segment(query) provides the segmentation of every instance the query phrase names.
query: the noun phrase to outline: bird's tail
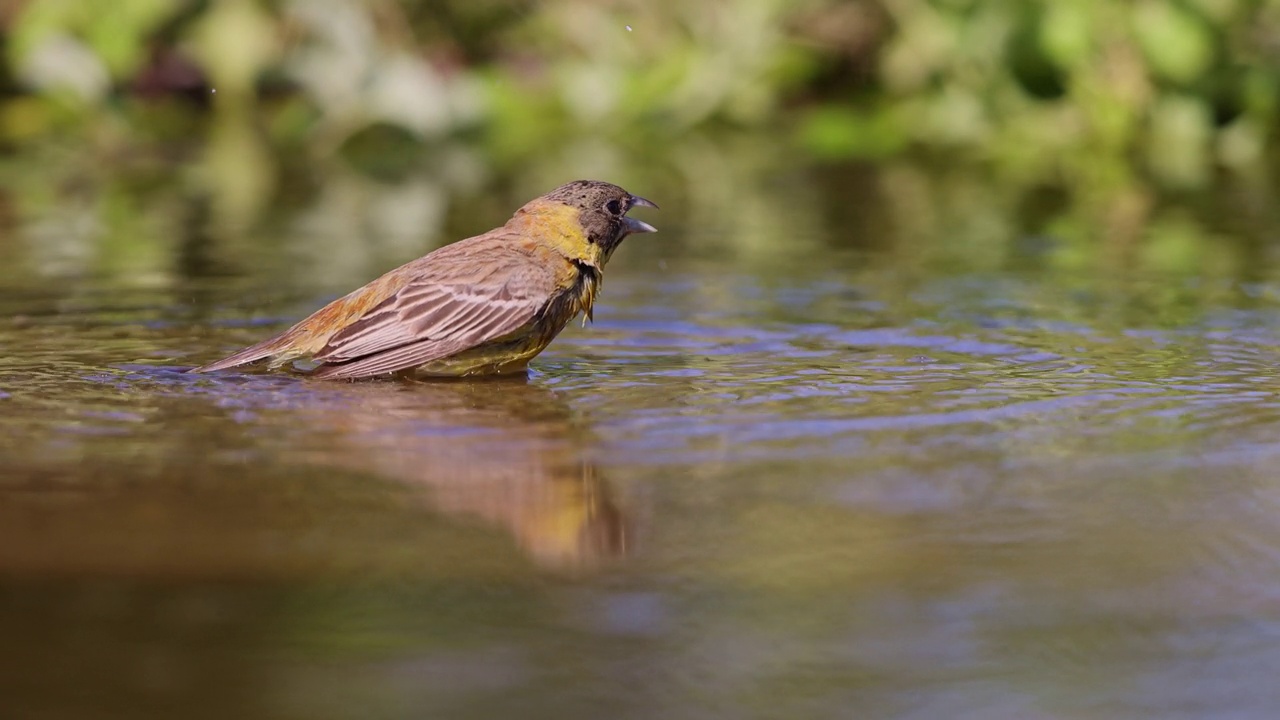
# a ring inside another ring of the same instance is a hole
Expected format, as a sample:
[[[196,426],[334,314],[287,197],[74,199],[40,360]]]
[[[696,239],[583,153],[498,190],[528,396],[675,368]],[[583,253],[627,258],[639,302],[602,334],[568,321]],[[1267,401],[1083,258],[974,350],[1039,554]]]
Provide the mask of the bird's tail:
[[[186,370],[190,373],[205,373],[223,370],[269,358],[273,360],[273,366],[291,360],[294,354],[288,351],[292,341],[291,333],[287,332],[280,335],[241,350],[227,357],[212,363]]]

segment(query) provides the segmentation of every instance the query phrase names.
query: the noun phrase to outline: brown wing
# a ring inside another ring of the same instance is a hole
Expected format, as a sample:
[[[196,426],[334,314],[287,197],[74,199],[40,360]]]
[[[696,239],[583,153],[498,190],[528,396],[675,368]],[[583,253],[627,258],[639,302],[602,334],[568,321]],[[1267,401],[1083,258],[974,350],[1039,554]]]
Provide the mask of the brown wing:
[[[556,292],[555,274],[509,243],[481,247],[459,248],[457,255],[450,253],[430,258],[405,286],[335,335],[313,357],[324,364],[315,371],[314,376],[333,379],[365,377],[407,369],[457,353],[511,333],[530,322]]]

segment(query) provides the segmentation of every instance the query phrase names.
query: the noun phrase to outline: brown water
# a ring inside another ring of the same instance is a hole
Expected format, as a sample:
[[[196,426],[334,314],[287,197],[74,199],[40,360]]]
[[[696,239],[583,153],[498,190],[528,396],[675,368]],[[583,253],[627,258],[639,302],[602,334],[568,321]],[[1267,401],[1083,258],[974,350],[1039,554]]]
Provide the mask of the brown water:
[[[179,372],[265,336],[336,294],[429,247],[412,238],[335,258],[338,231],[313,222],[281,222],[279,244],[219,251],[247,260],[216,272],[181,248],[65,275],[66,247],[26,226],[0,240],[8,259],[0,306],[0,715],[15,718],[743,718],[1111,718],[1272,717],[1280,698],[1280,418],[1280,285],[1252,239],[1276,228],[1223,232],[1202,268],[1046,261],[1071,253],[1051,240],[1016,240],[1002,250],[975,244],[987,225],[925,233],[907,224],[850,227],[842,209],[793,236],[765,227],[759,244],[740,244],[679,204],[652,218],[664,233],[625,245],[611,266],[595,326],[571,329],[542,356],[527,381],[330,384],[259,370],[192,377]],[[1143,242],[1156,247],[1178,228],[1155,223]],[[454,221],[473,230],[500,220],[484,213]]]

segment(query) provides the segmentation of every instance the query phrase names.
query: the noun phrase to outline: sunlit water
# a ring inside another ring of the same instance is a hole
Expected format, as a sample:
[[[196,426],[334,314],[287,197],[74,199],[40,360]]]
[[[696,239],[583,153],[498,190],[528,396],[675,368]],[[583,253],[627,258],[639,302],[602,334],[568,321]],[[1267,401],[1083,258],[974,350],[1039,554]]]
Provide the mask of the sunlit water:
[[[693,260],[666,265],[660,236],[644,252],[619,252],[592,327],[571,329],[542,356],[527,381],[324,383],[258,369],[192,377],[179,371],[265,337],[334,293],[280,293],[262,278],[148,290],[97,282],[3,292],[0,331],[0,694],[9,718],[848,717],[873,718],[1111,718],[1272,717],[1280,698],[1280,465],[1279,285],[1160,276],[1123,280],[1028,271],[925,271],[889,257],[848,253],[767,267]]]

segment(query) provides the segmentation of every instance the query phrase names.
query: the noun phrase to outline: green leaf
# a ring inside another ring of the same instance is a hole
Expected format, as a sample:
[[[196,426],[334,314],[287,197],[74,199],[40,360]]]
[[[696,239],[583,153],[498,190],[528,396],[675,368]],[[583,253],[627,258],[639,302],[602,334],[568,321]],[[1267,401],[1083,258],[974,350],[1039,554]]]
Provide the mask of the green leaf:
[[[1209,68],[1213,60],[1213,40],[1211,27],[1198,16],[1169,1],[1147,0],[1136,5],[1132,19],[1134,34],[1146,58],[1155,72],[1166,79],[1181,83],[1189,83],[1201,77]]]
[[[1044,53],[1058,66],[1065,69],[1081,66],[1093,53],[1093,38],[1089,4],[1081,2],[1053,2],[1044,7],[1040,28],[1040,39]]]

